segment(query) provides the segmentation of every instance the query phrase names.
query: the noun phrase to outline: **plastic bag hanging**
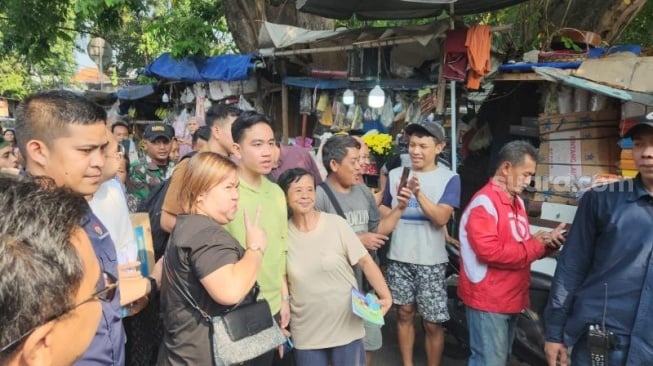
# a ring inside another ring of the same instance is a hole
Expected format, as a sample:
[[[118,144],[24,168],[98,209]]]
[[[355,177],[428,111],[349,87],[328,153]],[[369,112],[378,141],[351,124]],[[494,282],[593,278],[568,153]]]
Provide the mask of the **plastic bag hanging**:
[[[182,94],[180,98],[181,103],[185,104],[189,104],[193,102],[195,99],[195,95],[189,87],[186,87]]]
[[[301,90],[300,105],[300,114],[310,114],[312,109],[312,101],[311,90],[305,88]]]
[[[316,108],[317,111],[322,112],[326,111],[330,106],[328,105],[329,99],[329,94],[326,92],[322,92],[319,97]]]
[[[239,100],[237,104],[237,107],[243,111],[250,111],[254,110],[254,107],[245,99],[243,95],[240,95]]]
[[[382,109],[380,118],[380,122],[387,128],[389,128],[392,124],[394,120],[395,115],[393,109],[393,104],[390,97],[388,96],[385,101],[385,103]]]
[[[332,106],[334,121],[332,129],[338,130],[339,131],[348,129],[349,125],[345,124],[346,110],[346,106],[342,103],[338,101],[334,101]]]
[[[351,123],[351,129],[354,130],[361,130],[364,128],[363,119],[363,111],[360,105],[355,105],[354,111]]]

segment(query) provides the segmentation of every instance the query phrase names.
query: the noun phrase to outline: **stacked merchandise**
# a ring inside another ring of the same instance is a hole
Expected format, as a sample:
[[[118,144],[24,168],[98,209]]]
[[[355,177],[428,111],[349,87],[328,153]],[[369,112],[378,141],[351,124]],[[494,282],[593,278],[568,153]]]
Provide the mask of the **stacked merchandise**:
[[[637,170],[633,159],[632,150],[632,140],[629,138],[625,139],[622,139],[621,144],[622,149],[621,153],[620,166],[620,175],[626,178],[634,178],[637,174]]]
[[[619,110],[608,109],[596,112],[579,112],[556,115],[543,115],[538,119],[540,138],[539,156],[536,174],[534,179],[537,192],[534,199],[540,201],[577,205],[578,198],[587,188],[615,178],[617,164],[620,152],[618,143],[619,139]]]

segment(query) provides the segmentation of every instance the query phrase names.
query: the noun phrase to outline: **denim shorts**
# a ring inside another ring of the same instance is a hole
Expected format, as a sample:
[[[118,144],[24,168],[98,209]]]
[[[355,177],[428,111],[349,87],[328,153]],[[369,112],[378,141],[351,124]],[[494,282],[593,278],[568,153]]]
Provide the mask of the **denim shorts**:
[[[422,265],[393,261],[389,261],[387,269],[387,280],[393,299],[394,304],[401,305],[417,304],[417,310],[424,320],[431,323],[442,323],[450,319],[447,306],[446,275],[447,264],[426,265]]]

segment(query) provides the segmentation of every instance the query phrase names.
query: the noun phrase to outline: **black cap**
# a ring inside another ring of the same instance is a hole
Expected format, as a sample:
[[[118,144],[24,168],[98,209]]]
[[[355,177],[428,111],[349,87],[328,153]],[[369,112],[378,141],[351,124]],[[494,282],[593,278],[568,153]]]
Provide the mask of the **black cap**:
[[[158,138],[163,137],[169,141],[173,138],[175,133],[173,128],[169,125],[162,123],[153,123],[146,126],[143,136],[146,140],[150,141],[154,141]]]
[[[193,141],[197,141],[195,140],[200,139],[207,141],[210,139],[211,130],[208,126],[204,125],[205,126],[200,126],[193,135]]]
[[[415,132],[420,131],[435,138],[438,142],[442,142],[446,140],[444,128],[443,129],[442,125],[436,122],[423,122],[421,123],[415,123],[408,125],[405,129],[405,133],[409,136],[415,133]]]
[[[624,133],[623,137],[631,137],[637,132],[642,130],[646,126],[653,127],[653,112],[652,112],[645,115],[637,117],[635,123]]]

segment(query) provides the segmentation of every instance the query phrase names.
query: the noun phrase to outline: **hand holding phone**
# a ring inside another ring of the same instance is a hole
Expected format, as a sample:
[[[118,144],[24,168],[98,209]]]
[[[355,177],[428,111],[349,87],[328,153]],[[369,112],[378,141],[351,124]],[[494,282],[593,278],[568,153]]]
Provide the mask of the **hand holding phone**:
[[[398,183],[397,194],[398,196],[402,189],[402,188],[406,187],[408,180],[408,179],[410,172],[410,167],[403,167],[403,169],[399,184]]]

